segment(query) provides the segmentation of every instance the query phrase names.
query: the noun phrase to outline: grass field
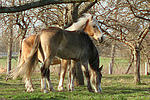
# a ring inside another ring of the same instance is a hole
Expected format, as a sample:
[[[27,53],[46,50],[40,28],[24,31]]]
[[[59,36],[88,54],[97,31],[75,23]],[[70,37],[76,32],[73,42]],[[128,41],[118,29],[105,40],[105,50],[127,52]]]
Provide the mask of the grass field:
[[[109,68],[108,64],[110,60],[110,58],[106,58],[102,57],[104,58],[100,58],[100,64],[105,66],[104,67],[102,73],[103,73],[102,84],[102,92],[100,93],[92,93],[88,92],[86,85],[86,81],[84,86],[75,87],[76,91],[71,92],[67,91],[66,85],[67,81],[67,77],[65,78],[65,82],[64,87],[65,85],[65,91],[63,92],[59,92],[57,91],[58,79],[58,73],[57,69],[58,67],[51,66],[51,67],[54,71],[55,68],[55,71],[51,72],[51,78],[54,88],[57,92],[50,92],[46,94],[43,94],[40,90],[40,73],[34,73],[33,77],[32,77],[34,89],[35,89],[35,92],[31,93],[27,93],[25,90],[24,83],[23,83],[21,78],[19,78],[15,80],[10,79],[7,81],[5,81],[6,74],[0,74],[0,100],[7,99],[14,100],[18,99],[19,100],[29,99],[28,100],[41,100],[45,99],[52,100],[150,100],[150,76],[141,75],[141,80],[142,84],[140,85],[135,85],[134,83],[133,68],[131,68],[130,73],[130,75],[123,75],[126,70],[128,63],[129,62],[125,59],[117,58],[115,60],[115,65],[113,69],[113,74],[115,75],[108,75],[109,70],[107,69]],[[0,59],[0,68],[6,68],[6,59]],[[17,62],[13,58],[12,63],[12,68],[17,66]],[[141,67],[141,73],[143,70],[141,65]]]
[[[124,74],[128,66],[128,61],[124,58],[115,58],[115,65],[113,69],[113,74]],[[109,72],[109,66],[110,58],[104,57],[100,57],[100,65],[103,65],[104,66],[103,71],[104,74],[108,74]],[[7,66],[7,59],[0,59],[0,68],[5,68],[6,70]],[[16,67],[17,65],[17,61],[14,59],[12,59],[12,68]],[[133,73],[133,68],[131,68],[130,73]]]
[[[25,92],[25,89],[24,84],[21,79],[21,78],[14,80],[9,79],[8,81],[5,81],[6,74],[0,74],[0,100],[7,99],[12,99],[17,100],[15,99],[22,100],[26,99],[35,100],[41,100],[45,99],[52,100],[150,100],[150,76],[141,76],[141,82],[144,84],[140,85],[135,85],[133,81],[133,75],[108,75],[104,74],[102,80],[102,92],[100,93],[92,93],[88,92],[86,85],[86,81],[84,86],[75,87],[76,91],[70,92],[66,89],[67,78],[65,78],[65,82],[64,87],[65,85],[65,91],[61,92],[58,92],[57,90],[58,80],[58,73],[51,72],[51,78],[54,88],[56,91],[57,92],[50,92],[46,94],[43,94],[40,90],[40,75],[39,73],[35,73],[32,78],[33,82],[33,84],[35,91],[36,92],[30,93]]]

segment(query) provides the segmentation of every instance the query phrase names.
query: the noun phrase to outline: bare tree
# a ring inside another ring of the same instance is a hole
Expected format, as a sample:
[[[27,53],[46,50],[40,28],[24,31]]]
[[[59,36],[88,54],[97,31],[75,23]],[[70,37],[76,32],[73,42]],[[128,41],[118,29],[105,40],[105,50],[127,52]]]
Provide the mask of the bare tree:
[[[73,3],[88,2],[92,0],[41,0],[39,1],[34,1],[36,2],[33,1],[29,3],[26,3],[22,5],[11,7],[3,7],[2,3],[0,9],[0,13],[13,13],[23,11],[28,10],[32,8],[42,7],[43,6],[52,4],[56,4],[69,3]]]
[[[149,14],[150,10],[147,4],[148,1],[144,1],[136,0],[131,4],[128,0],[126,2],[125,0],[121,1],[117,0],[118,1],[110,1],[112,0],[108,1],[107,0],[107,5],[102,5],[100,1],[97,5],[101,5],[101,10],[103,11],[97,11],[98,14],[97,15],[100,21],[99,21],[102,25],[103,28],[102,28],[106,35],[115,40],[119,42],[121,42],[125,44],[129,47],[133,54],[134,58],[134,63],[135,61],[134,68],[134,79],[136,84],[140,83],[140,52],[142,48],[142,45],[143,41],[148,33],[149,29]],[[116,12],[117,10],[117,19],[115,18]],[[104,1],[105,2],[106,4],[106,1]],[[118,7],[115,6],[117,5]],[[141,6],[142,5],[144,6]],[[138,10],[139,9],[141,10]]]

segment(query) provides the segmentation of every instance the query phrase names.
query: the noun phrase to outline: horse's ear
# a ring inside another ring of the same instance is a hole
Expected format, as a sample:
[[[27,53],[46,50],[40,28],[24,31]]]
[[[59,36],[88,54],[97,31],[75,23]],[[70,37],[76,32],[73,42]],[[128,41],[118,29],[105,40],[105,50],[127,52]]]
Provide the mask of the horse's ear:
[[[92,15],[91,18],[91,20],[95,17]]]
[[[85,26],[89,23],[90,20],[87,20]]]
[[[101,72],[103,68],[103,64],[99,69],[100,73]]]
[[[82,27],[81,30],[84,30],[89,22],[89,20],[87,20],[86,23],[81,26]]]
[[[94,20],[93,19],[93,15],[92,14],[89,20],[90,21]]]

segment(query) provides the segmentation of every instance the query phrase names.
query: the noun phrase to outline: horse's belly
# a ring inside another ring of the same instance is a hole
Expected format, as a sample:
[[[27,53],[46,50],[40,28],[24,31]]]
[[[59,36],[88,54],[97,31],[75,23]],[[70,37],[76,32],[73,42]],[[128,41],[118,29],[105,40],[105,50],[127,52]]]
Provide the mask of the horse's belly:
[[[81,57],[81,55],[79,55],[79,53],[67,51],[66,51],[61,52],[60,50],[57,54],[57,56],[63,59],[72,60],[74,60],[79,61]]]

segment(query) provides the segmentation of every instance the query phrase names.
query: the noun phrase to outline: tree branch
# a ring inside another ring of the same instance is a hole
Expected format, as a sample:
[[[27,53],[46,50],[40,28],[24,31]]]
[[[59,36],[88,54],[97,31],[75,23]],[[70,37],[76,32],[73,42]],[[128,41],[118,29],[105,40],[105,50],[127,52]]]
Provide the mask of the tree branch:
[[[130,10],[131,10],[133,15],[137,18],[145,20],[150,22],[150,19],[146,18],[136,15],[133,9],[135,9],[131,4],[129,1],[130,0],[127,0],[127,1],[130,6]],[[138,10],[137,8],[136,10]]]
[[[148,33],[150,29],[150,23],[145,29],[145,30],[141,36],[140,40],[139,38],[139,43],[141,44],[143,40]]]
[[[133,49],[134,47],[135,46],[131,43],[125,40],[120,39],[113,36],[105,30],[101,28],[102,31],[105,32],[106,35],[115,40],[123,43],[127,45]]]
[[[40,1],[33,2],[18,6],[8,7],[0,7],[0,13],[12,13],[19,12],[31,9],[32,8],[42,7],[43,6],[52,4],[56,4],[69,3],[76,3],[85,2],[89,2],[92,0],[38,0]]]
[[[79,17],[84,13],[88,11],[91,7],[97,3],[97,0],[95,0],[95,1],[91,3],[87,6],[80,12],[79,13]]]

